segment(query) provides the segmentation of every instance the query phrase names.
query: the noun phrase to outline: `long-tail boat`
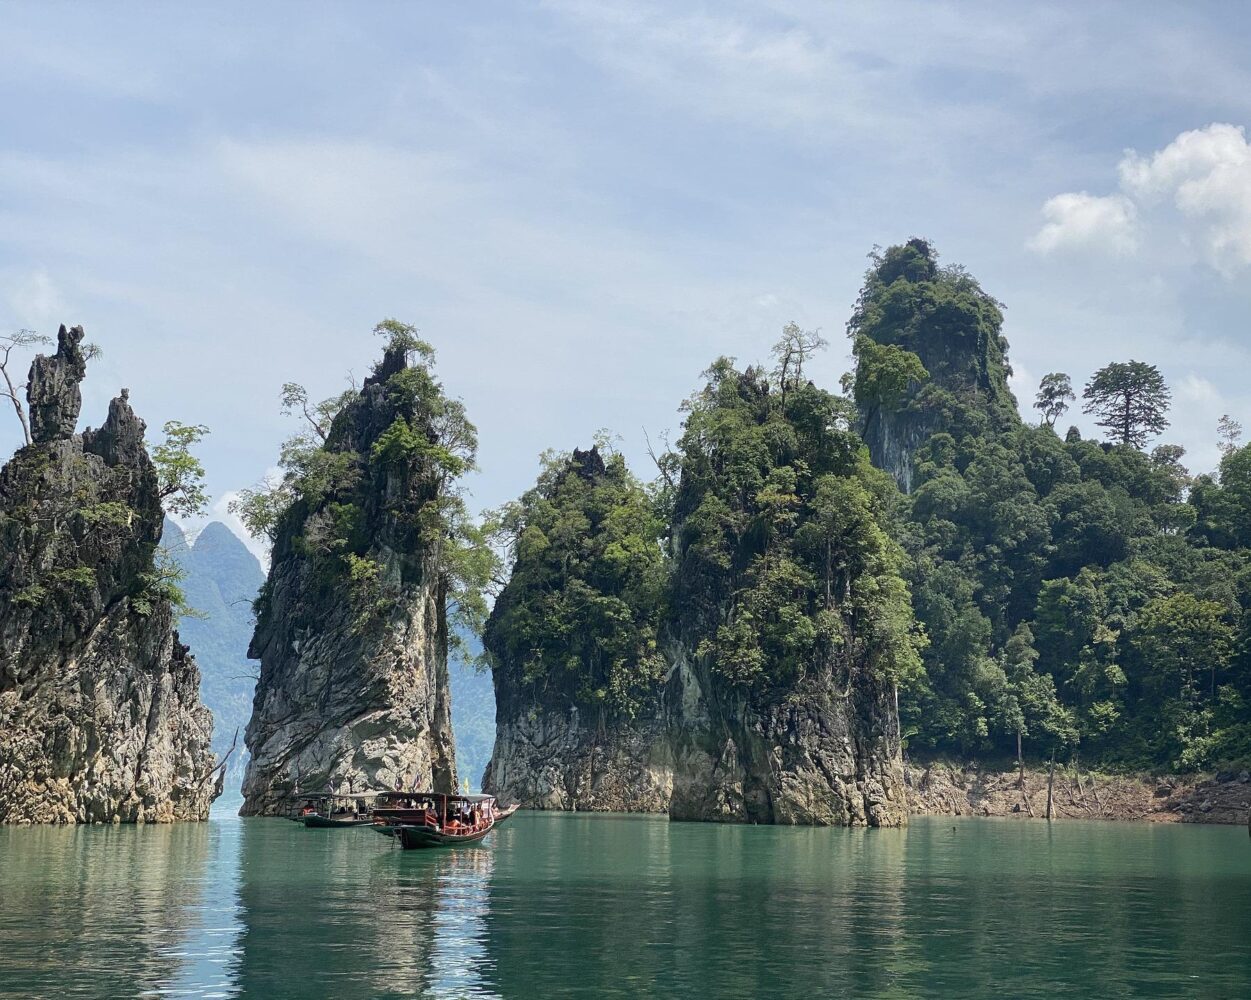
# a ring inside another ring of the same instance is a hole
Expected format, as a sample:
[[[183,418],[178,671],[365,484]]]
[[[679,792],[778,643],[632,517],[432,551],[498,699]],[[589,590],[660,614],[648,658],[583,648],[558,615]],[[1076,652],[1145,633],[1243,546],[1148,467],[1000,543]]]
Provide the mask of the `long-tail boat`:
[[[430,792],[394,792],[379,794],[373,813],[374,829],[384,835],[396,839],[404,849],[444,847],[473,844],[482,841],[496,825],[499,813],[494,797],[487,795],[452,795]]]
[[[310,828],[331,828],[365,826],[372,824],[373,806],[378,793],[367,792],[348,794],[327,794],[304,796],[296,815],[292,817]]]
[[[499,807],[497,803],[495,810],[495,825],[498,826],[502,824],[512,817],[520,808],[519,804],[515,804],[505,807]]]

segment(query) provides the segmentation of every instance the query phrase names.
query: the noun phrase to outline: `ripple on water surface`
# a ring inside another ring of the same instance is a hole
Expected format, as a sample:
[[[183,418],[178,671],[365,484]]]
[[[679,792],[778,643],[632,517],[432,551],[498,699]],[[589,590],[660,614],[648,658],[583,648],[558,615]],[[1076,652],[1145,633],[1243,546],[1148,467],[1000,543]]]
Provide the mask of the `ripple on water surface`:
[[[309,830],[281,820],[223,820],[175,827],[0,830],[0,996],[511,997],[600,996],[1074,996],[1251,996],[1251,842],[1235,828],[923,819],[902,832],[671,824],[653,817],[520,814],[475,850],[401,852],[369,830]]]

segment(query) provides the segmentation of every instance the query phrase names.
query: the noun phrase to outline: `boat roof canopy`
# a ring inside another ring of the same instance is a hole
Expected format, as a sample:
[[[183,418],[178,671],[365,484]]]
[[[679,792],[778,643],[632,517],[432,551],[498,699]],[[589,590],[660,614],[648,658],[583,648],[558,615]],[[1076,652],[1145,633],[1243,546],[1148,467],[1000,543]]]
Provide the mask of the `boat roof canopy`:
[[[495,800],[495,796],[486,794],[450,794],[427,791],[389,791],[387,792],[371,793],[379,798],[432,798],[473,803],[479,803]]]

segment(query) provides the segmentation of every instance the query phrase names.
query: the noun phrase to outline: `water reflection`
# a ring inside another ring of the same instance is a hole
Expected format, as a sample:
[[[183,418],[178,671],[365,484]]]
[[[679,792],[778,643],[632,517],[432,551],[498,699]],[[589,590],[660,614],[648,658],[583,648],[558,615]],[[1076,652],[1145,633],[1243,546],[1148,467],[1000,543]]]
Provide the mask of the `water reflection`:
[[[168,827],[0,828],[0,856],[4,861],[0,890],[0,966],[8,973],[0,977],[0,997],[43,996],[54,982],[58,996],[130,996],[160,993],[178,982],[183,969],[195,962],[200,985],[223,984],[230,977],[224,954],[209,958],[204,941],[210,911],[203,905],[206,888],[217,876],[208,871],[207,861],[215,851],[221,832],[199,823]]]
[[[408,996],[487,996],[485,930],[494,860],[490,849],[402,852],[369,830],[312,830],[279,821],[243,821],[241,915],[244,929],[237,987],[247,996],[299,997],[321,992],[327,995]]]
[[[584,816],[555,818],[521,817],[512,833],[527,838],[525,870],[511,868],[512,857],[501,851],[499,864],[510,866],[495,888],[488,927],[496,989],[505,995],[688,996],[786,995],[807,989],[814,995],[881,995],[904,975],[912,961],[906,943],[906,895],[901,861],[905,844],[901,833],[672,824],[661,818]]]
[[[173,828],[0,829],[0,996],[432,997],[707,996],[1249,996],[1251,988],[1251,850],[1241,829],[921,820],[905,831],[820,830],[673,824],[658,818],[521,814],[477,849],[402,852],[369,830],[310,830],[281,820],[232,820]]]

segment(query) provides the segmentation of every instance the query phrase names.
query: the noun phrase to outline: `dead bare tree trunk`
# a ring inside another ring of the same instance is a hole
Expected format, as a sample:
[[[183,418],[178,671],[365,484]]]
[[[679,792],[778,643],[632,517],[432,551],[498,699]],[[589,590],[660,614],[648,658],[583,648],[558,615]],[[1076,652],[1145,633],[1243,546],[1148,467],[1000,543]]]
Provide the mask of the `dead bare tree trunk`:
[[[1047,795],[1046,818],[1049,823],[1053,818],[1053,796],[1055,765],[1054,753],[1051,758],[1049,770]]]

